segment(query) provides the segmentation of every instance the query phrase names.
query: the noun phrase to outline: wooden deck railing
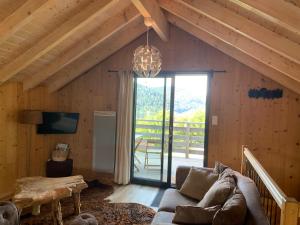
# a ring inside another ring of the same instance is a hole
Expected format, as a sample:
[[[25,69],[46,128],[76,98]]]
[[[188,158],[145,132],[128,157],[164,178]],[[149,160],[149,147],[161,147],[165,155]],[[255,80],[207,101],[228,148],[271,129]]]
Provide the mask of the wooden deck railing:
[[[180,153],[185,153],[185,157],[188,158],[190,154],[203,155],[204,153],[205,123],[189,122],[173,122],[173,152]],[[163,125],[162,121],[154,120],[136,120],[136,135],[141,135],[145,141],[150,141],[157,144],[157,148],[161,148],[162,140],[162,131]],[[168,142],[169,130],[169,122],[167,121],[165,125],[165,146]],[[144,146],[141,144],[141,148]]]
[[[300,215],[300,203],[294,198],[289,197],[283,192],[272,178],[259,162],[254,156],[248,148],[243,147],[242,162],[241,170],[242,174],[251,178],[255,182],[258,189],[260,193],[263,207],[265,208],[266,214],[268,217],[271,225],[297,225]]]

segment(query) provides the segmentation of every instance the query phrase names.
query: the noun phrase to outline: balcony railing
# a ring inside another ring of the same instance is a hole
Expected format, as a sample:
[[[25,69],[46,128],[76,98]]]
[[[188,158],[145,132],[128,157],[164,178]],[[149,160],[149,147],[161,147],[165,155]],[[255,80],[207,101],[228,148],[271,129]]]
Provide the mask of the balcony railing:
[[[189,158],[191,154],[198,155],[204,155],[205,122],[179,122],[175,121],[173,124],[173,138],[172,153],[185,153],[185,158]],[[145,148],[148,143],[152,143],[152,148],[154,147],[158,149],[162,149],[163,122],[158,120],[136,120],[136,130],[135,132],[137,137],[142,137],[143,141],[140,145],[137,150]],[[168,139],[169,135],[169,121],[165,121],[165,133],[164,144],[165,146],[164,151],[167,152]]]

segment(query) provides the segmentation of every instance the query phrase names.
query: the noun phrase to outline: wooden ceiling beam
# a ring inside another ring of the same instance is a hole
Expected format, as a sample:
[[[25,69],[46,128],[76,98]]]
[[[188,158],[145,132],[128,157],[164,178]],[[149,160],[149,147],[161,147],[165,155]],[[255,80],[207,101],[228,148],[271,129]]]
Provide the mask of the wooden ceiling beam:
[[[189,33],[210,45],[215,48],[230,56],[240,62],[259,72],[265,76],[275,81],[293,91],[296,93],[300,94],[300,84],[296,82],[292,79],[288,77],[274,69],[267,66],[256,59],[235,48],[235,47],[212,35],[206,31],[201,29],[198,27],[191,24],[172,14],[168,13],[166,16],[170,23]]]
[[[300,46],[296,43],[291,41],[286,38],[263,27],[242,16],[239,15],[209,0],[196,1],[190,0],[184,0],[192,9],[204,15],[233,30],[254,41],[287,58],[299,64],[300,62]]]
[[[87,6],[74,16],[62,24],[43,38],[41,39],[31,47],[17,57],[11,62],[3,66],[0,71],[0,84],[12,78],[19,72],[25,68],[29,65],[34,61],[45,54],[68,38],[76,33],[80,29],[97,17],[97,20],[100,15],[103,17],[98,19],[100,24],[102,19],[103,20],[107,19],[110,15],[104,12],[108,9],[116,7],[120,0],[103,0],[99,1],[94,1]]]
[[[122,29],[117,32],[114,32],[110,38],[108,38],[90,51],[79,58],[64,68],[56,74],[49,80],[46,83],[49,92],[52,93],[59,90],[72,81],[81,75],[82,75],[90,69],[114,53],[134,40],[145,32],[146,32],[146,28],[143,22],[143,18],[140,16],[128,22]]]
[[[0,44],[4,42],[6,40],[13,34],[26,24],[30,22],[38,10],[47,3],[47,0],[26,0],[22,5],[0,22]]]
[[[116,10],[115,8],[113,13],[112,11],[111,17],[106,21],[92,33],[87,35],[80,41],[73,46],[68,50],[60,55],[49,64],[44,67],[42,71],[40,71],[35,74],[26,77],[23,81],[23,90],[25,91],[33,88],[37,86],[49,78],[64,67],[84,54],[111,36],[115,32],[119,31],[121,29],[133,20],[141,16],[133,5],[132,5],[124,9],[126,5],[121,5],[121,2]]]
[[[180,0],[160,0],[159,2],[161,7],[167,11],[173,14],[194,25],[229,44],[233,46],[243,52],[255,58],[266,65],[273,68],[300,83],[300,65],[259,44],[256,42],[231,29],[223,24],[216,21],[212,19],[204,14],[194,10],[186,3]]]
[[[293,5],[285,1],[281,1],[275,0],[277,1],[261,0],[228,0],[241,7],[247,8],[253,11],[256,11],[257,14],[263,15],[267,19],[272,19],[278,23],[278,24],[287,28],[300,35],[300,12],[299,7]]]
[[[261,11],[246,4],[239,0],[213,0],[213,1],[222,6],[250,20],[251,21],[256,23],[284,37],[285,37],[294,42],[300,44],[300,36],[295,29],[291,29],[284,23],[283,23],[279,20],[271,16],[266,14]]]
[[[143,16],[145,17],[143,18],[151,18],[151,25],[156,32],[163,41],[168,41],[169,37],[169,27],[168,22],[165,17],[156,0],[132,0],[132,2]]]

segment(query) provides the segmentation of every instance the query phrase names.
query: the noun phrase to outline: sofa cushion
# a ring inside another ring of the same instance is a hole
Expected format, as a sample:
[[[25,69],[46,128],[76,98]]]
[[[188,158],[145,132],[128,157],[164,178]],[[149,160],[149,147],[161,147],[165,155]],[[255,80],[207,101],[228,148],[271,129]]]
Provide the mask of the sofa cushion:
[[[235,172],[235,175],[237,179],[237,185],[240,190],[243,194],[245,198],[247,206],[247,213],[245,225],[269,225],[269,222],[267,216],[265,215],[264,210],[261,204],[260,199],[260,195],[254,182],[249,178],[244,176],[237,172]]]
[[[161,211],[157,213],[156,214],[152,221],[151,225],[160,225],[165,224],[163,225],[169,224],[167,225],[175,224],[173,223],[172,222],[172,221],[174,217],[175,213],[169,212],[165,212]]]
[[[160,203],[158,211],[175,212],[176,206],[181,205],[194,205],[194,207],[197,203],[198,202],[190,198],[183,196],[177,189],[173,189],[169,188],[171,189],[167,189],[164,194]]]
[[[180,190],[180,193],[188,197],[193,198],[199,200],[201,200],[209,189],[217,179],[218,179],[219,175],[206,170],[202,170],[201,168],[191,168],[189,173],[182,186]]]
[[[221,174],[225,169],[230,168],[229,166],[225,165],[220,162],[217,161],[215,162],[214,173]]]
[[[175,215],[173,219],[173,223],[188,224],[211,224],[213,220],[215,213],[222,207],[220,206],[216,206],[205,208],[194,206],[177,206],[176,209]]]
[[[185,180],[188,175],[191,168],[190,166],[178,166],[176,172],[176,188],[179,189],[181,188]],[[202,170],[205,170],[209,172],[213,173],[213,168],[200,167],[196,167]]]
[[[235,178],[234,175],[228,172],[228,174],[225,170],[220,176],[219,178],[212,186],[208,191],[203,198],[197,205],[197,206],[205,208],[217,205],[223,205],[227,200],[236,186]]]
[[[246,212],[247,214],[247,207],[245,199],[243,195],[239,189],[237,188],[236,187],[233,193],[230,198],[226,201],[222,208],[215,214],[212,225],[243,225],[245,220]]]

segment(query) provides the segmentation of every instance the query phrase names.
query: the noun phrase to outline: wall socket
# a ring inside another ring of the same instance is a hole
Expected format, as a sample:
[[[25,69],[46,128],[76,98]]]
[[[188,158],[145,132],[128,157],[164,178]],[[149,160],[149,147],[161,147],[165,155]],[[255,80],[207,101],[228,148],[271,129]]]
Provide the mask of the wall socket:
[[[217,115],[213,115],[212,118],[212,126],[217,126],[218,124],[218,116]]]

